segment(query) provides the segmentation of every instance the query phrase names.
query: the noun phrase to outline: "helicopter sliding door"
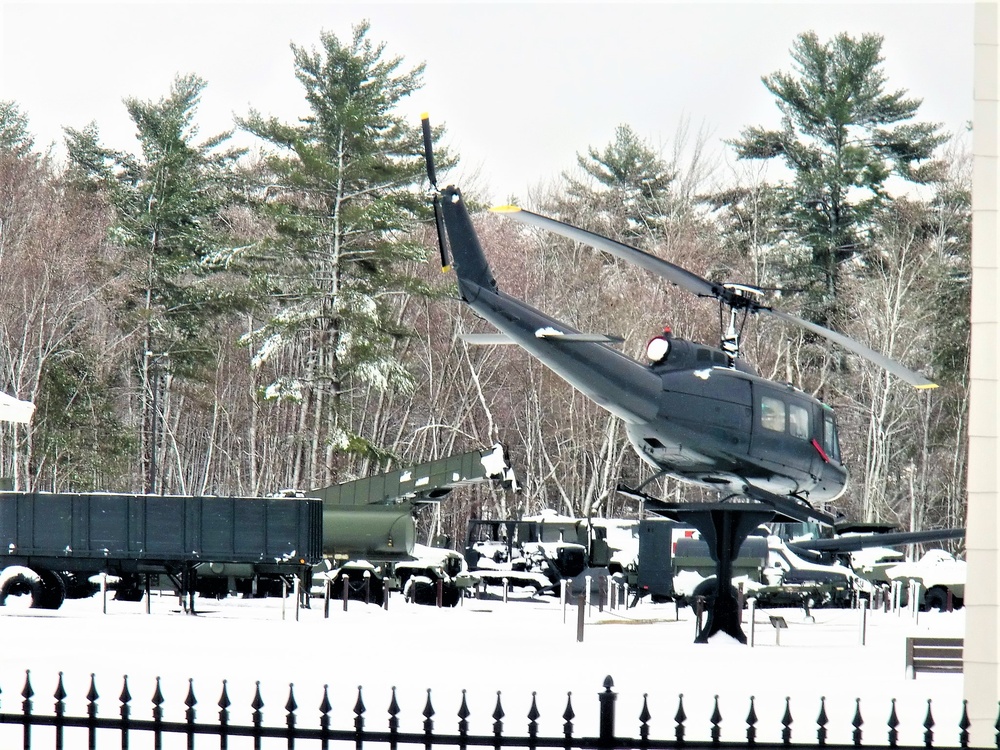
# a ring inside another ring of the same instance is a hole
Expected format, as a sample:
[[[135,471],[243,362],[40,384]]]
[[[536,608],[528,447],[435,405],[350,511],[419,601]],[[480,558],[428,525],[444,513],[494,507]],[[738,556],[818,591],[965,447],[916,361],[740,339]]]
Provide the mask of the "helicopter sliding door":
[[[754,416],[749,455],[764,466],[773,466],[775,472],[792,479],[797,479],[800,486],[809,485],[822,474],[822,459],[812,442],[818,428],[822,430],[822,425],[812,424],[815,420],[814,404],[806,397],[790,389],[754,383]],[[794,491],[799,488],[789,486],[788,491]]]

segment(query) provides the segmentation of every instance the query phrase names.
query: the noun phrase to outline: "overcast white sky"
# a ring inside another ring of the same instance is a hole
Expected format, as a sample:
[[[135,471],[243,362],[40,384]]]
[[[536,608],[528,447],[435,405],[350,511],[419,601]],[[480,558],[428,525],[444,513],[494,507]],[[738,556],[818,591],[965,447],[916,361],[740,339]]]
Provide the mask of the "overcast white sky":
[[[824,40],[840,32],[882,34],[888,84],[925,100],[919,116],[958,132],[972,117],[972,3],[715,3],[466,3],[290,2],[279,3],[81,2],[1,2],[0,9],[0,99],[15,100],[27,114],[38,146],[61,142],[63,126],[79,128],[96,120],[106,144],[133,150],[132,127],[121,100],[127,95],[156,100],[167,93],[175,73],[195,73],[209,82],[198,115],[203,136],[230,128],[233,114],[245,114],[250,107],[291,121],[305,111],[301,88],[294,77],[289,43],[318,47],[321,29],[349,39],[352,25],[367,17],[371,23],[370,36],[410,66],[426,62],[425,87],[403,105],[416,124],[422,111],[448,126],[448,141],[499,203],[511,195],[525,200],[529,189],[574,166],[576,153],[611,142],[616,126],[626,122],[653,145],[668,148],[685,119],[693,132],[706,131],[710,150],[724,154],[723,139],[735,137],[745,125],[777,125],[777,108],[759,78],[774,71],[791,69],[789,50],[797,33],[814,29]]]

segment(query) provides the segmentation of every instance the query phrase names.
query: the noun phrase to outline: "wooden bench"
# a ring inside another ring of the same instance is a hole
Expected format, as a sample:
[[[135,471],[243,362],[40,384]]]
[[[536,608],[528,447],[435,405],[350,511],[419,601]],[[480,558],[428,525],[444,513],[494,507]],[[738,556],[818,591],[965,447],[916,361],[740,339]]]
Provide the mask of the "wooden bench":
[[[906,637],[906,662],[905,666],[907,679],[915,679],[917,672],[961,673],[963,669],[963,639],[956,637]]]

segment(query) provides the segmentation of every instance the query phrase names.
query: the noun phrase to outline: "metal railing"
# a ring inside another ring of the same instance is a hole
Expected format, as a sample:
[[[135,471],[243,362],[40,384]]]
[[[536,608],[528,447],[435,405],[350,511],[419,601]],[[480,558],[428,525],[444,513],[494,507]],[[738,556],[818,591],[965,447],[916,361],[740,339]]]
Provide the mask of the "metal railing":
[[[118,698],[117,717],[98,715],[99,694],[93,674],[87,695],[85,715],[67,715],[63,676],[60,672],[52,713],[36,713],[30,670],[25,677],[20,711],[0,711],[0,725],[21,725],[23,749],[50,747],[58,749],[83,747],[84,732],[88,749],[111,747],[108,731],[119,734],[121,748],[127,750],[135,737],[160,750],[166,737],[176,746],[183,738],[187,748],[208,747],[228,748],[230,738],[252,738],[252,746],[257,750],[268,740],[283,740],[287,747],[329,747],[334,743],[353,743],[358,750],[369,744],[386,745],[394,750],[400,745],[476,747],[571,748],[657,748],[917,747],[900,744],[900,724],[894,698],[885,726],[868,728],[862,714],[860,699],[856,699],[848,744],[827,743],[829,722],[824,698],[813,723],[793,730],[791,700],[786,697],[779,740],[758,741],[759,721],[752,696],[739,740],[723,740],[721,735],[722,717],[716,695],[706,738],[689,738],[689,721],[681,695],[667,736],[654,736],[648,698],[644,693],[637,726],[621,734],[616,724],[616,694],[611,676],[607,676],[598,695],[598,732],[595,736],[577,735],[573,722],[577,717],[570,692],[567,696],[561,736],[539,734],[539,712],[534,692],[524,734],[511,729],[498,690],[490,734],[470,733],[470,713],[464,689],[454,732],[442,731],[435,726],[437,714],[428,688],[423,713],[422,732],[400,731],[400,707],[393,687],[384,730],[366,727],[369,715],[359,686],[353,710],[353,727],[332,728],[332,709],[327,686],[323,689],[318,725],[302,726],[298,717],[299,706],[290,684],[282,725],[265,724],[259,681],[250,707],[250,724],[233,723],[226,680],[210,721],[199,721],[193,680],[189,680],[183,721],[165,721],[160,678],[156,679],[150,718],[136,718],[127,675]],[[920,747],[969,746],[969,720],[964,701],[960,722],[948,732],[938,731],[928,699]],[[43,737],[33,736],[33,728],[52,727]],[[1000,730],[995,743],[1000,749]]]

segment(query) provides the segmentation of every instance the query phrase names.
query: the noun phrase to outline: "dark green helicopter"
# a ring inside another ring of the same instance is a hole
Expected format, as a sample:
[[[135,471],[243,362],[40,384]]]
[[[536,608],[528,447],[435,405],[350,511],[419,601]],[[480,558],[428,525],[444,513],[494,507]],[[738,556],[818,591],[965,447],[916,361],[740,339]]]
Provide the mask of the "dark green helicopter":
[[[777,514],[791,521],[817,520],[832,525],[837,517],[818,507],[836,499],[846,488],[848,473],[841,460],[833,409],[795,387],[766,379],[740,358],[736,323],[739,315],[766,313],[820,335],[879,365],[917,388],[935,388],[931,381],[842,334],[764,305],[762,290],[748,285],[713,283],[662,259],[610,239],[516,207],[494,209],[515,220],[550,231],[615,255],[699,296],[716,298],[729,317],[729,327],[719,348],[674,338],[667,331],[647,344],[648,364],[638,362],[611,347],[617,341],[607,336],[580,332],[501,290],[489,266],[458,187],[437,188],[429,120],[425,115],[422,121],[427,168],[435,212],[443,268],[454,267],[462,300],[502,334],[466,337],[473,343],[515,343],[597,404],[623,420],[628,439],[640,457],[655,469],[654,475],[636,489],[618,488],[646,500],[646,509],[670,514],[687,506],[665,503],[641,493],[641,488],[657,477],[668,476],[714,490],[726,498],[725,512],[704,522],[688,517],[696,525],[713,524],[720,557],[732,559],[746,534]]]

